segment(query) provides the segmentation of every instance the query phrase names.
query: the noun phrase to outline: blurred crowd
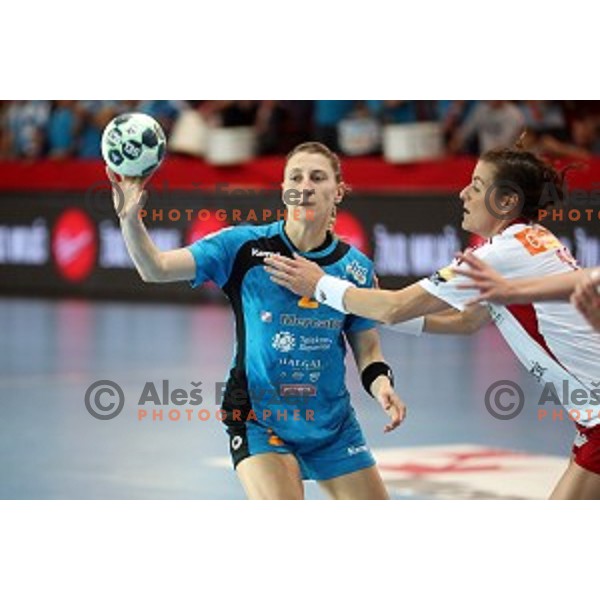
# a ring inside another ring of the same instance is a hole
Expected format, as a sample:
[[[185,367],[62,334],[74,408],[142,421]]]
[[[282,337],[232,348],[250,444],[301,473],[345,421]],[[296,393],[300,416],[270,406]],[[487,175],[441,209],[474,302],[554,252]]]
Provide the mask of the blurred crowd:
[[[311,139],[321,141],[342,154],[375,155],[381,153],[381,131],[388,125],[435,122],[440,125],[447,154],[477,154],[492,148],[511,145],[526,131],[523,142],[526,147],[548,155],[583,158],[600,153],[600,101],[404,101],[398,100],[340,101],[336,100],[304,101],[63,101],[4,101],[0,103],[0,159],[34,160],[44,158],[59,160],[70,158],[94,159],[100,157],[100,142],[103,129],[112,118],[121,113],[137,111],[150,114],[159,121],[168,135],[185,116],[193,115],[209,127],[253,127],[256,133],[259,155],[286,153],[298,143]]]

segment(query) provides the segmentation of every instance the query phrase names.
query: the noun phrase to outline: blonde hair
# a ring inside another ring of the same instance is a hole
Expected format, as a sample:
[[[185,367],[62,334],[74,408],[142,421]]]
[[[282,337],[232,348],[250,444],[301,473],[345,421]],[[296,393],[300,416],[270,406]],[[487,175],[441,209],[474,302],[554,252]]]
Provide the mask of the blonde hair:
[[[331,150],[325,145],[319,142],[314,141],[310,141],[299,144],[290,151],[286,157],[286,165],[292,157],[299,153],[320,154],[326,157],[329,161],[335,176],[336,183],[342,184],[344,196],[351,191],[350,188],[343,180],[341,168],[341,162],[337,154]]]

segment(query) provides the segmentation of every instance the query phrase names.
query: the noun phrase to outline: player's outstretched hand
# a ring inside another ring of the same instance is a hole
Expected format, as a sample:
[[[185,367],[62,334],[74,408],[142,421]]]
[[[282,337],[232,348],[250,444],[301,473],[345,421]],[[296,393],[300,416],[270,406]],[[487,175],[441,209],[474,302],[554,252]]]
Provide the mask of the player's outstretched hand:
[[[459,253],[456,257],[463,263],[469,265],[470,269],[460,268],[459,267],[452,269],[456,274],[463,275],[471,279],[471,283],[458,284],[458,289],[474,289],[479,291],[479,296],[474,298],[467,303],[467,306],[477,304],[485,301],[494,302],[501,304],[510,304],[513,300],[516,290],[511,282],[503,277],[486,263],[469,252]]]
[[[106,166],[106,173],[111,183],[113,191],[113,201],[116,213],[121,220],[129,218],[137,218],[139,210],[144,207],[147,197],[147,193],[144,188],[151,177],[144,178],[130,177],[119,176]]]
[[[590,273],[584,272],[571,297],[571,302],[585,317],[592,326],[598,331],[600,331],[600,269],[596,269]]]
[[[314,297],[316,286],[318,282],[325,273],[317,264],[300,256],[295,254],[293,259],[277,255],[271,255],[265,259],[265,269],[271,275],[271,280],[299,295],[310,298]]]
[[[404,420],[406,416],[407,408],[403,401],[399,397],[394,390],[388,378],[380,375],[373,383],[371,387],[372,393],[391,420],[384,428],[384,433],[387,433],[397,428]]]

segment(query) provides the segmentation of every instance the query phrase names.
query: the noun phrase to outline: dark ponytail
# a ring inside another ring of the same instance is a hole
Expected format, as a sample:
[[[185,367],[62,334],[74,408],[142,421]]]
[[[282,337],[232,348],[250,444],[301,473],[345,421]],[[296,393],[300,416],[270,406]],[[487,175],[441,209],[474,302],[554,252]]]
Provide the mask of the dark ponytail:
[[[541,210],[563,204],[565,200],[565,177],[567,172],[575,166],[569,165],[559,171],[548,162],[535,154],[522,149],[525,132],[516,144],[514,149],[509,148],[487,151],[479,159],[494,166],[496,172],[494,182],[501,182],[501,188],[518,194],[521,206],[521,216],[529,220],[538,221]]]

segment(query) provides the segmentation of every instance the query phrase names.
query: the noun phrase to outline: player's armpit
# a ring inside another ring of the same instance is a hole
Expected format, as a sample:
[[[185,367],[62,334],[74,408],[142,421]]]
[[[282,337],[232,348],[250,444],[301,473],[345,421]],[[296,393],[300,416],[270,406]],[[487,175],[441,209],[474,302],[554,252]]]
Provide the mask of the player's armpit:
[[[469,335],[477,331],[491,320],[488,309],[482,306],[475,306],[462,311],[451,309],[432,314],[426,316],[424,330],[427,333],[444,334],[464,334]]]

